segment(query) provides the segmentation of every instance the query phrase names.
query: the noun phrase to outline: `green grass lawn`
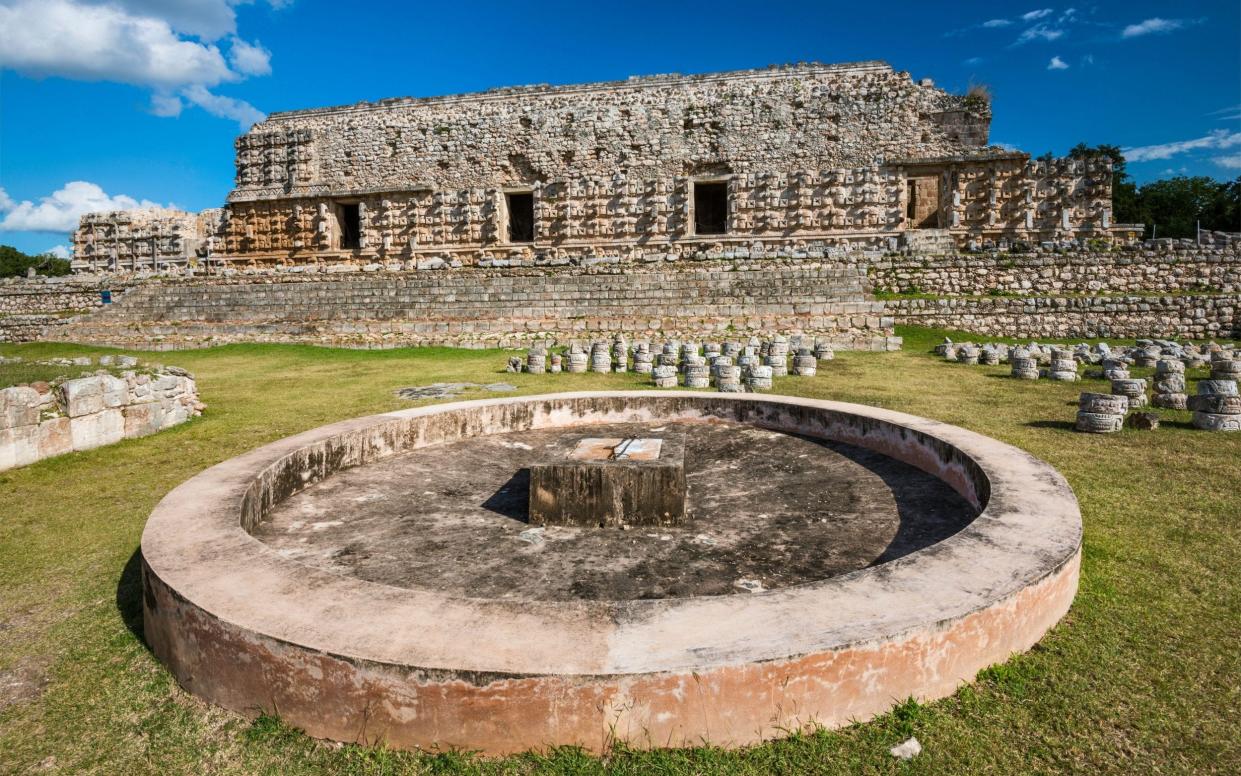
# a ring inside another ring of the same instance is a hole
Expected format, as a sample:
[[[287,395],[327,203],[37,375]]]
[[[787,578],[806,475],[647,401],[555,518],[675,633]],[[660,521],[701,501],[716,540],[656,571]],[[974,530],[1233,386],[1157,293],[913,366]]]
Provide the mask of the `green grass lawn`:
[[[923,705],[908,701],[883,718],[841,730],[815,732],[732,753],[712,748],[650,752],[619,750],[599,759],[568,748],[494,761],[453,753],[414,754],[317,742],[269,717],[251,721],[200,702],[179,689],[142,643],[136,553],[145,519],[158,500],[177,484],[210,465],[272,440],[337,420],[414,405],[393,395],[396,388],[442,381],[513,382],[524,393],[646,386],[640,375],[504,375],[505,352],[448,350],[349,351],[297,346],[232,346],[206,350],[138,355],[195,372],[207,410],[201,418],[159,434],[0,473],[0,773],[198,774],[265,773],[717,773],[1032,773],[1237,773],[1241,764],[1241,436],[1191,430],[1187,413],[1159,410],[1166,422],[1158,431],[1092,436],[1071,431],[1078,392],[1106,389],[1104,381],[1030,383],[1007,378],[1007,367],[969,367],[945,362],[925,352],[943,333],[908,330],[906,351],[891,354],[841,353],[813,378],[777,378],[777,392],[874,404],[958,424],[1024,448],[1064,472],[1081,502],[1086,531],[1081,588],[1071,613],[1032,651],[986,671],[950,698]],[[36,358],[122,352],[66,345],[0,346],[0,354]],[[886,750],[912,734],[923,743],[924,753],[907,764],[893,760]]]

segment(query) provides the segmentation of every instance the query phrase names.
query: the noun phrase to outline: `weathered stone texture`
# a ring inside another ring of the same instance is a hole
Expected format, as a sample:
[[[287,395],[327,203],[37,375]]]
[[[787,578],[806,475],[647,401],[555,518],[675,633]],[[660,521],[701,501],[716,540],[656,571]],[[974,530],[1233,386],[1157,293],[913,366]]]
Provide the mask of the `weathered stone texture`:
[[[149,375],[126,372],[123,378],[104,374],[66,380],[54,391],[45,383],[0,389],[0,471],[73,451],[88,450],[129,438],[143,436],[183,422],[202,411],[195,381],[184,373]]]

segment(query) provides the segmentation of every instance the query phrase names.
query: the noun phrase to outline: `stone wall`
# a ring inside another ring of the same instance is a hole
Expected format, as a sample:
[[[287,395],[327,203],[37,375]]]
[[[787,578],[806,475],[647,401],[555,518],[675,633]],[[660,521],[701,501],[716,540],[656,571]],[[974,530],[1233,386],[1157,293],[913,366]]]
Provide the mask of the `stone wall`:
[[[887,301],[887,311],[900,324],[961,330],[984,335],[1024,338],[1136,338],[1155,337],[1205,339],[1241,338],[1241,293],[1217,295],[1066,297],[1062,296],[998,297],[966,297],[931,299],[900,299]]]
[[[48,457],[95,448],[129,438],[141,437],[184,422],[202,410],[193,378],[184,373],[142,374],[128,371],[123,376],[99,375],[68,380],[55,387],[44,383],[0,389],[0,471],[30,464]]]
[[[727,171],[739,174],[868,166],[881,159],[953,156],[986,144],[990,113],[987,102],[952,95],[877,61],[834,65],[813,64],[695,76],[666,75],[584,85],[521,87],[442,97],[392,99],[379,102],[272,114],[237,140],[237,181],[230,202],[398,191],[413,189],[460,190],[579,178],[608,179],[619,169],[636,178],[669,179]]]
[[[133,271],[143,269],[157,270],[180,266],[209,255],[222,225],[224,213],[223,209],[210,209],[195,213],[162,208],[89,213],[82,216],[73,237],[73,254],[72,267],[76,270]]]
[[[1131,293],[1241,293],[1241,242],[1225,247],[1199,247],[1182,243],[1147,249],[1056,252],[955,254],[940,256],[908,256],[890,255],[871,260],[868,274],[876,292],[966,296],[1005,293],[1041,295]]]
[[[56,278],[17,278],[0,280],[0,342],[22,342],[37,339],[45,332],[67,323],[71,317],[102,306],[101,290],[117,287],[123,289],[130,282],[115,278],[76,275]]]
[[[536,338],[584,339],[624,332],[632,337],[771,332],[816,334],[839,348],[883,349],[895,344],[883,304],[866,298],[864,268],[840,263],[772,259],[760,269],[735,269],[731,263],[709,262],[689,268],[602,265],[533,269],[465,269],[413,272],[242,274],[221,277],[148,280],[135,285],[108,308],[75,320],[51,333],[49,338],[127,347],[189,347],[238,341],[297,342],[356,347],[389,347],[414,345],[517,346]]]

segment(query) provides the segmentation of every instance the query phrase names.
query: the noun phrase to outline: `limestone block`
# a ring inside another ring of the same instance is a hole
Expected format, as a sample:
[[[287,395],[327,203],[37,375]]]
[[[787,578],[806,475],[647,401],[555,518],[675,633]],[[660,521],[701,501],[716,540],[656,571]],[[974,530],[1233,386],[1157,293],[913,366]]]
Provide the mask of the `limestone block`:
[[[97,376],[69,380],[63,383],[60,387],[62,403],[68,416],[72,418],[84,416],[98,412],[104,409],[103,389],[102,384]]]
[[[41,400],[38,392],[33,387],[11,387],[0,390],[0,428],[13,428],[32,425],[38,423],[39,408]]]
[[[160,404],[152,402],[147,403],[135,404],[123,408],[124,426],[123,434],[125,438],[135,438],[144,436],[160,431],[165,413]]]
[[[115,408],[123,406],[126,402],[129,388],[123,379],[109,375],[98,376],[101,388],[103,405],[108,408]]]
[[[39,460],[38,445],[38,425],[23,425],[18,427],[0,429],[0,470],[27,465]]]
[[[67,417],[58,417],[45,420],[39,424],[38,443],[38,453],[40,459],[68,453],[73,451],[73,445],[71,431],[71,419]]]
[[[87,450],[117,442],[124,438],[125,419],[122,411],[118,409],[105,409],[94,413],[71,418],[71,433],[73,449],[77,451]]]

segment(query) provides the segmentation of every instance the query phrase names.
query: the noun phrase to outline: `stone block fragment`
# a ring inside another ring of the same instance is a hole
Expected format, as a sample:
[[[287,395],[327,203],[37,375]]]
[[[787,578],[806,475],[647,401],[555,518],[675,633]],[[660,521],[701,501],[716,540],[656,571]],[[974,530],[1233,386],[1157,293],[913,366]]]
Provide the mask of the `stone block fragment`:
[[[78,451],[88,450],[120,441],[124,435],[125,422],[123,412],[118,409],[105,409],[98,412],[71,418],[71,433],[73,450]]]

